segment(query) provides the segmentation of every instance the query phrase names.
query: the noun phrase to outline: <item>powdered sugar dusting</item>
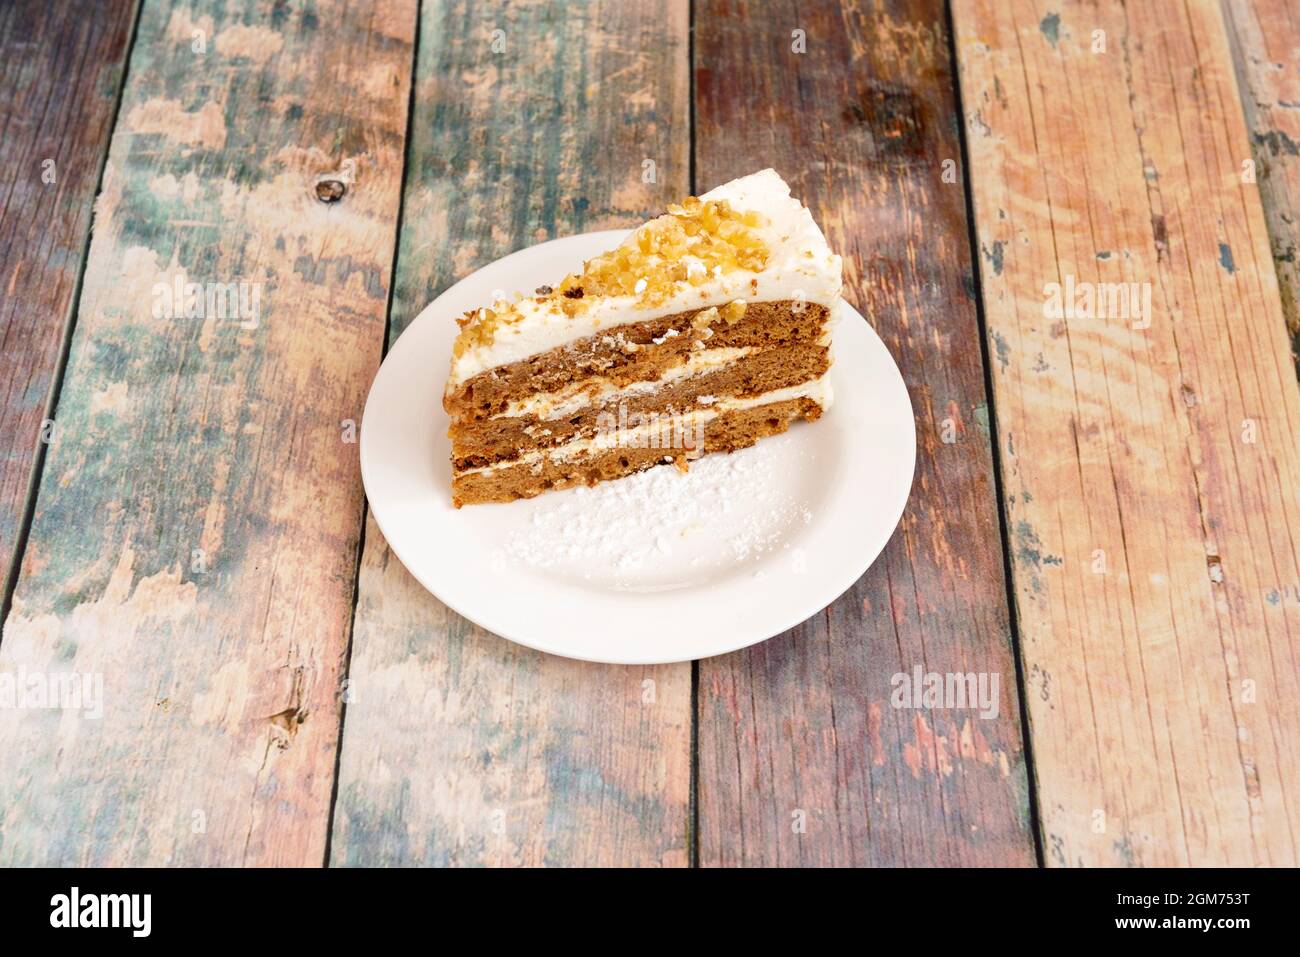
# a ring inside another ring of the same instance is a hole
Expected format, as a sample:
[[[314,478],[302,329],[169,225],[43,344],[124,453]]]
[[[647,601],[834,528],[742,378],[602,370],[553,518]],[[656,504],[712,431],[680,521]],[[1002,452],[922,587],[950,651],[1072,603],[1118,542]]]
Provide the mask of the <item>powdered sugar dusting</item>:
[[[708,455],[694,462],[686,475],[671,467],[660,467],[617,481],[555,493],[528,502],[534,514],[507,537],[497,556],[501,563],[516,564],[597,585],[622,590],[659,590],[698,584],[715,572],[751,565],[756,574],[766,559],[782,553],[789,557],[800,530],[812,522],[815,512],[801,482],[790,481],[791,451],[785,447],[790,436],[783,434],[736,453]],[[817,468],[805,454],[799,470]]]

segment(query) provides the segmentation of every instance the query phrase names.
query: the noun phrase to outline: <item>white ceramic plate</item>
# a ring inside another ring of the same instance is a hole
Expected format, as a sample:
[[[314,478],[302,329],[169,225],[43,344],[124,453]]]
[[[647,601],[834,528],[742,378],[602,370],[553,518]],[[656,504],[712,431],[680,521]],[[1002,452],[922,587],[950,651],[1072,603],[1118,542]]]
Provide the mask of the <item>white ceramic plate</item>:
[[[547,242],[505,257],[457,283],[425,309],[395,343],[374,380],[365,409],[360,446],[363,480],[373,515],[395,553],[420,583],[458,613],[504,638],[551,653],[599,662],[644,664],[692,660],[732,651],[777,635],[822,610],[852,585],[882,550],[901,516],[911,486],[915,454],[913,414],[901,375],[883,343],[856,310],[844,304],[834,336],[833,408],[816,423],[795,423],[788,432],[740,452],[704,456],[685,475],[668,465],[600,486],[547,493],[531,500],[456,508],[451,505],[448,424],[441,400],[458,315],[504,292],[528,291],[580,268],[582,262],[622,241],[626,232],[608,230]]]

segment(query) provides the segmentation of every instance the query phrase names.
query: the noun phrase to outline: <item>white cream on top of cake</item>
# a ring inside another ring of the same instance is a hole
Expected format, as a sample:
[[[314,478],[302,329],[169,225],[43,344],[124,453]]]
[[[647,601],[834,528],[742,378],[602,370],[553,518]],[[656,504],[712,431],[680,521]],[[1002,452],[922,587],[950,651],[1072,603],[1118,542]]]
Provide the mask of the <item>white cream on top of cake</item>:
[[[833,307],[839,298],[842,282],[842,258],[832,253],[807,208],[790,195],[789,187],[774,170],[767,169],[722,185],[701,196],[702,201],[726,200],[737,212],[758,212],[761,222],[752,229],[768,248],[767,262],[760,271],[717,269],[700,283],[697,277],[704,264],[685,259],[688,273],[696,277],[696,283],[677,282],[671,295],[651,305],[635,294],[587,298],[581,312],[569,316],[556,297],[526,298],[513,305],[510,321],[498,324],[488,342],[472,342],[457,350],[452,362],[449,390],[475,375],[593,335],[597,332],[670,314],[726,304],[737,299],[753,302],[791,300]],[[636,241],[634,233],[623,245]]]
[[[758,351],[756,347],[723,347],[690,353],[685,361],[664,371],[658,379],[641,381],[622,387],[617,386],[607,379],[583,381],[552,392],[535,394],[521,399],[512,400],[498,417],[512,417],[535,415],[545,420],[565,418],[593,404],[600,404],[617,399],[655,392],[667,384],[727,365]]]

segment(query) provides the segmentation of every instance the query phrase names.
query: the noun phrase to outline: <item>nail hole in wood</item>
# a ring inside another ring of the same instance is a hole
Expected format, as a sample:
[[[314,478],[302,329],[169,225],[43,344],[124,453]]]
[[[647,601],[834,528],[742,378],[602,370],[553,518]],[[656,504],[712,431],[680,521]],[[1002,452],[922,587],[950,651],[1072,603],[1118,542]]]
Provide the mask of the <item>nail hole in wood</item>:
[[[339,201],[344,195],[346,191],[346,184],[336,179],[320,180],[315,187],[315,192],[318,200],[324,203],[333,203]]]

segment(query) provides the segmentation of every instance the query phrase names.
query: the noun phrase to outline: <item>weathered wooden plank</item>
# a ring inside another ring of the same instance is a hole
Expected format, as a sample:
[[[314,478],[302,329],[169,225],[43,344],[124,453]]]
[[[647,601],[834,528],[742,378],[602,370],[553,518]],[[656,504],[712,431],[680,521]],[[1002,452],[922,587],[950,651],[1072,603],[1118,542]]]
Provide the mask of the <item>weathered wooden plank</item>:
[[[105,157],[136,8],[135,0],[108,0],[89,17],[82,5],[70,1],[23,0],[0,6],[0,288],[0,397],[0,588],[7,597],[42,440],[42,428],[52,406],[55,380],[70,322],[72,300],[80,275],[91,219],[91,207]]]
[[[1300,662],[1300,554],[1300,391],[1289,359],[1279,292],[1257,188],[1241,176],[1251,152],[1218,3],[1146,4],[962,0],[954,6],[970,157],[1006,501],[1046,859],[1053,865],[1294,865],[1300,857]]]
[[[689,665],[643,668],[595,666],[542,655],[510,644],[466,622],[423,591],[400,565],[372,521],[367,526],[361,573],[331,859],[334,864],[650,864],[683,865],[688,859],[691,676]],[[556,236],[633,224],[689,190],[687,3],[677,0],[631,4],[609,0],[587,4],[514,3],[482,4],[450,0],[423,5],[416,102],[391,328],[394,338],[447,284],[508,252]]]
[[[303,8],[249,0],[238,4],[145,4],[104,176],[58,420],[0,656],[0,673],[91,676],[102,683],[102,719],[68,709],[0,708],[0,859],[11,864],[320,864],[324,858],[362,501],[351,429],[381,354],[398,207],[415,19],[413,2],[394,0],[362,9],[327,1]],[[198,284],[240,283],[235,302],[206,300],[203,318],[186,318],[166,292],[177,279]],[[350,186],[333,205],[317,199],[320,176]]]
[[[1273,257],[1294,359],[1300,375],[1300,10],[1285,0],[1225,0],[1224,8],[1246,122],[1250,136],[1254,168],[1244,167],[1242,173],[1257,180],[1272,246]]]
[[[942,3],[790,3],[757,7],[706,0],[696,5],[697,167],[700,188],[770,164],[777,168],[806,202],[845,262],[846,298],[867,315],[901,366],[917,416],[918,460],[912,499],[895,538],[872,569],[831,608],[785,635],[744,652],[699,663],[699,851],[702,864],[1032,865],[1034,854],[992,465],[948,35]],[[894,676],[924,672],[998,675],[997,718],[983,719],[974,710],[926,710],[895,707]]]

